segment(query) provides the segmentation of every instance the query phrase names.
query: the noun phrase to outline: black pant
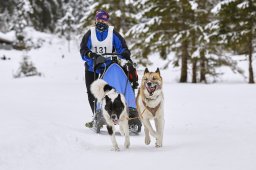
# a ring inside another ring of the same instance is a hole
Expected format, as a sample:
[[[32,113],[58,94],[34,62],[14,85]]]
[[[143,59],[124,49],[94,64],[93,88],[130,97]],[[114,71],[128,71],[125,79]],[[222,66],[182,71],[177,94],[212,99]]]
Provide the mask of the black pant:
[[[89,103],[93,114],[94,112],[94,106],[95,108],[94,100],[96,104],[96,100],[91,92],[90,87],[92,83],[94,80],[98,78],[98,74],[95,75],[95,79],[94,78],[94,72],[92,72],[88,71],[88,67],[86,63],[85,64],[85,80],[87,91]]]

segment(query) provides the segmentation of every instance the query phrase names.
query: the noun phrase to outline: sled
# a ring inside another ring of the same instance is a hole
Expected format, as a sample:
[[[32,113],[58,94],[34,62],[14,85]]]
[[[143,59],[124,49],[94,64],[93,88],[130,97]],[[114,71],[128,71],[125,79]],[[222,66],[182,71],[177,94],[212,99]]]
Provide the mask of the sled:
[[[122,93],[125,97],[128,108],[129,108],[128,115],[130,119],[128,121],[130,133],[135,134],[139,134],[141,130],[142,125],[138,117],[138,113],[136,107],[136,101],[135,94],[136,82],[130,82],[128,77],[129,73],[129,68],[128,70],[127,65],[121,66],[120,62],[118,62],[118,60],[117,56],[121,54],[109,53],[105,53],[107,54],[102,54],[102,56],[111,56],[109,57],[98,57],[98,58],[94,60],[94,72],[95,76],[93,77],[96,77],[96,69],[97,69],[101,66],[102,68],[102,63],[105,63],[106,60],[110,60],[111,64],[108,66],[103,67],[104,71],[103,72],[99,77],[100,78],[107,82],[110,86],[114,87],[115,89],[118,93]],[[96,133],[100,133],[101,129],[105,124],[106,126],[106,122],[103,116],[100,102],[95,102],[95,108],[94,121],[93,128]],[[132,60],[128,62],[132,63]]]

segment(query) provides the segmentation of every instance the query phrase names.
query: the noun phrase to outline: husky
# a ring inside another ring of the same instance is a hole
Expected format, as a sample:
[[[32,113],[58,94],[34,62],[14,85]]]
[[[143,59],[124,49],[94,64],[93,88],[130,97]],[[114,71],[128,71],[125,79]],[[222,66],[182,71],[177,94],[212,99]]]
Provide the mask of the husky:
[[[126,103],[125,98],[121,93],[116,92],[114,88],[101,79],[97,79],[99,80],[94,81],[91,86],[91,91],[92,93],[98,101],[102,103],[102,112],[103,116],[105,119],[107,124],[107,128],[108,132],[111,137],[112,144],[113,146],[113,150],[118,151],[120,150],[115,137],[115,125],[119,125],[120,133],[125,136],[125,141],[124,145],[127,150],[130,146],[129,128],[128,123],[128,115]]]
[[[151,134],[156,140],[155,147],[162,147],[163,143],[164,120],[164,100],[162,88],[163,81],[160,72],[159,68],[154,72],[149,72],[148,68],[146,68],[143,75],[141,85],[138,92],[136,99],[137,108],[139,113],[140,118],[143,123],[144,127],[145,137],[145,145],[149,145],[151,141],[150,136]],[[154,118],[155,128],[156,130],[153,129],[150,120]]]

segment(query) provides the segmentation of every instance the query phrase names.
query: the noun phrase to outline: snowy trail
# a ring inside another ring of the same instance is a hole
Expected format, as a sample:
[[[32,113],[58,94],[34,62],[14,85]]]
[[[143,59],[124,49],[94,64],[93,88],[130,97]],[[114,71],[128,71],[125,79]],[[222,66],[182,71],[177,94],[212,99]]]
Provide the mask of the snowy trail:
[[[255,85],[242,84],[213,84],[209,85],[197,84],[176,84],[171,78],[175,79],[175,73],[168,70],[163,72],[165,101],[165,120],[164,147],[158,149],[154,147],[154,139],[148,147],[144,143],[144,134],[137,136],[131,136],[131,147],[128,151],[123,148],[124,137],[116,136],[122,151],[118,152],[111,151],[111,142],[109,137],[106,133],[98,135],[83,126],[85,122],[91,120],[91,115],[86,94],[83,76],[83,64],[79,57],[78,50],[73,48],[75,52],[69,54],[61,41],[44,47],[39,50],[33,50],[28,53],[40,71],[44,73],[44,77],[35,77],[16,79],[11,78],[12,72],[18,68],[19,57],[23,52],[11,51],[4,51],[5,55],[13,57],[11,61],[0,61],[0,170],[50,170],[93,169],[98,170],[114,168],[120,168],[124,170],[139,169],[146,169],[150,170],[161,169],[192,170],[255,170],[256,166],[255,160],[256,156],[256,109],[255,100],[256,94]],[[66,54],[65,59],[61,59],[61,53]]]
[[[84,89],[83,81],[76,81],[68,83],[50,82],[41,78],[18,79],[11,83],[2,83],[1,93],[5,96],[0,98],[1,108],[0,135],[2,140],[0,142],[0,169],[87,169],[87,167],[96,167],[100,169],[107,167],[122,167],[122,169],[145,168],[154,169],[160,167],[170,167],[174,169],[248,169],[254,169],[256,165],[254,159],[256,155],[256,139],[255,135],[256,129],[255,121],[256,121],[254,98],[256,94],[254,86],[246,85],[193,85],[165,84],[164,88],[166,102],[164,147],[159,149],[154,148],[153,143],[149,146],[144,145],[144,135],[131,137],[131,147],[128,151],[123,148],[123,137],[117,136],[122,151],[118,153],[110,151],[111,143],[107,134],[99,135],[83,127],[85,121],[90,120],[90,110],[87,103],[85,93],[81,93]],[[123,161],[129,161],[128,165],[122,166]]]

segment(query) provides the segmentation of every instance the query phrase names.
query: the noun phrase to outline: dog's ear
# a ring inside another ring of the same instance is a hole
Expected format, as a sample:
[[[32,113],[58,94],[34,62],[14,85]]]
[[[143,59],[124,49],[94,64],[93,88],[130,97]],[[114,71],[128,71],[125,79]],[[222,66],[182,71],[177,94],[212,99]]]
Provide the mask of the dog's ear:
[[[121,99],[121,95],[119,93],[117,99]]]
[[[119,93],[116,99],[117,101],[121,102],[121,95]]]
[[[160,69],[158,67],[156,71],[154,72],[157,73],[160,75]]]
[[[111,100],[106,94],[105,98],[106,102],[105,109],[108,113],[111,113]]]
[[[149,72],[148,68],[145,68],[144,74],[148,73]]]
[[[106,97],[105,95],[106,103],[110,102],[111,100],[108,96],[107,94]]]
[[[122,111],[124,107],[125,107],[121,98],[121,94],[118,94],[118,95],[114,101],[113,104],[114,102],[115,106],[119,108],[120,110],[121,108],[121,112]]]

